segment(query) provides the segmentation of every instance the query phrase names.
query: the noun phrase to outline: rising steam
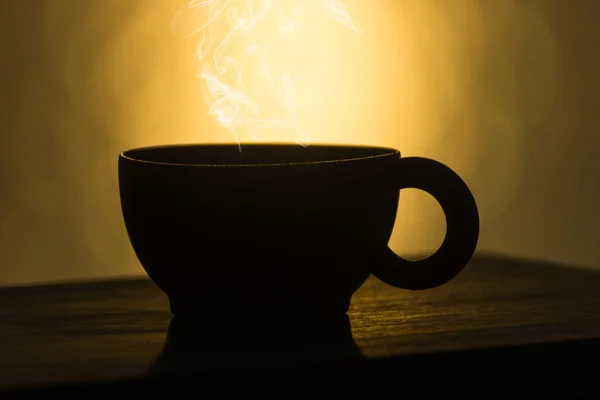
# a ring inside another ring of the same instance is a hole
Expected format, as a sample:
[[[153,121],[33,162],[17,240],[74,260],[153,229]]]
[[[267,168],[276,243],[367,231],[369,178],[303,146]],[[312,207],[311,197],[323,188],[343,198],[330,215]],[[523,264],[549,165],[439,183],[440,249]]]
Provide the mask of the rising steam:
[[[265,130],[292,131],[297,135],[296,143],[307,146],[310,139],[301,124],[297,112],[296,89],[289,68],[297,68],[297,65],[277,65],[273,56],[277,54],[277,46],[285,46],[285,40],[280,39],[297,31],[302,17],[316,7],[328,17],[356,33],[363,33],[353,21],[343,2],[339,0],[191,0],[177,12],[172,22],[172,31],[178,38],[186,38],[193,35],[200,35],[194,58],[199,70],[199,76],[204,97],[209,107],[209,113],[220,126],[229,129],[240,147],[240,134],[244,133],[256,140],[261,140]]]

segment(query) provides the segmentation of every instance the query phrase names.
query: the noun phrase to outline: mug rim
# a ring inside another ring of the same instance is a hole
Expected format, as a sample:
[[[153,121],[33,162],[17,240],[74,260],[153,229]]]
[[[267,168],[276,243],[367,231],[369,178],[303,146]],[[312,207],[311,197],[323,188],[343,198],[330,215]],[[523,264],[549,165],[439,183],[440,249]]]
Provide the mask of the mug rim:
[[[236,147],[241,146],[241,149],[249,147],[303,147],[299,144],[268,142],[252,143],[242,143],[238,145],[237,143],[203,143],[169,144],[137,147],[126,150],[120,152],[118,157],[135,163],[179,167],[208,167],[212,168],[219,167],[271,167],[282,166],[323,164],[340,163],[383,158],[396,155],[400,158],[400,151],[391,147],[364,145],[324,143],[317,143],[308,145],[307,147],[320,148],[328,148],[363,149],[378,150],[382,153],[368,156],[361,156],[339,159],[312,161],[303,161],[280,163],[261,163],[221,164],[182,163],[147,160],[141,158],[137,158],[129,153],[155,149],[169,149],[191,147],[202,147],[206,148],[215,147]]]

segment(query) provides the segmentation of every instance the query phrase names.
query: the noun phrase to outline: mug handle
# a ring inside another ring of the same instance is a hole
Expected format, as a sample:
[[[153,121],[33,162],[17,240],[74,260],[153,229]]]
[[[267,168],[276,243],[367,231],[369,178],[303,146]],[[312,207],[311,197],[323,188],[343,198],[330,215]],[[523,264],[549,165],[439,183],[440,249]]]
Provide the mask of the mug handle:
[[[446,235],[439,249],[429,257],[418,261],[408,261],[397,255],[388,246],[373,267],[373,275],[382,281],[394,287],[411,290],[423,290],[440,286],[454,278],[469,262],[477,245],[479,233],[479,216],[475,199],[466,184],[452,169],[441,163],[431,159],[419,157],[398,158],[392,169],[391,176],[392,184],[400,189],[413,188],[420,189],[430,194],[437,200],[444,212],[446,221]]]

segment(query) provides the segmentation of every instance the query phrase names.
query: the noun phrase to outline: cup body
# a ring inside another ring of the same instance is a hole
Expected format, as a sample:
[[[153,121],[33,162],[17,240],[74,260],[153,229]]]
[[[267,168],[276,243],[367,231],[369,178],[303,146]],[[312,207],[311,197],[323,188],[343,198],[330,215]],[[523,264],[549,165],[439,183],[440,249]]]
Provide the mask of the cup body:
[[[377,147],[318,145],[247,144],[240,153],[236,145],[182,145],[142,148],[123,152],[119,158],[119,185],[123,217],[132,246],[141,264],[150,277],[168,296],[172,312],[179,317],[245,321],[303,318],[326,318],[347,312],[353,294],[371,274],[370,266],[375,254],[386,249],[395,221],[400,190],[386,183],[387,169],[401,156],[397,150]]]

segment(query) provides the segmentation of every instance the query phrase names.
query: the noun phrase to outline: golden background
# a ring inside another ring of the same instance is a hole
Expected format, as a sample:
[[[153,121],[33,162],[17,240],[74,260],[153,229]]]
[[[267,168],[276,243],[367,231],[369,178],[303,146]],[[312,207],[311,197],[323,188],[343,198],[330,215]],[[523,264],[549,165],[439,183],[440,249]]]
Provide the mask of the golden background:
[[[405,155],[419,155],[438,159],[456,170],[469,183],[479,204],[481,216],[480,251],[566,263],[586,267],[600,267],[600,222],[599,93],[600,53],[598,49],[600,2],[581,0],[347,0],[348,8],[365,33],[359,37],[333,25],[318,25],[307,34],[304,45],[290,50],[304,52],[307,79],[299,84],[298,107],[313,141],[394,146]],[[137,146],[181,142],[220,142],[233,140],[229,132],[218,128],[207,114],[191,59],[197,40],[177,40],[168,27],[181,2],[172,0],[11,0],[0,2],[1,111],[0,158],[0,285],[91,278],[144,273],[131,250],[120,214],[116,172],[118,151]],[[433,251],[443,238],[444,226],[442,211],[429,196],[417,191],[405,191],[391,245],[402,255]]]

